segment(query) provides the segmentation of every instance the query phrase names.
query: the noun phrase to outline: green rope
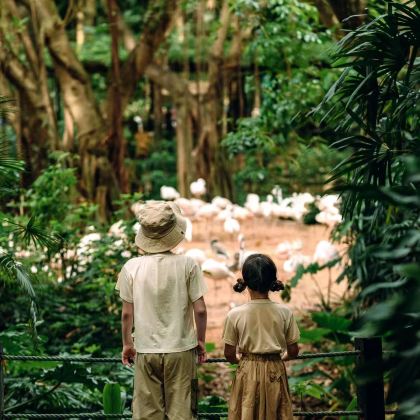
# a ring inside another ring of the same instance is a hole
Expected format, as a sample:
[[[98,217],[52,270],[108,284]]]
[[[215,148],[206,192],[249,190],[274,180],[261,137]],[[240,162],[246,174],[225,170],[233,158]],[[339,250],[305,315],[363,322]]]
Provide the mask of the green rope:
[[[34,356],[14,355],[4,354],[0,355],[0,359],[12,361],[59,361],[91,363],[112,363],[121,362],[121,358],[117,357],[100,357],[78,356]],[[360,351],[341,351],[339,352],[311,353],[305,353],[298,356],[297,359],[325,358],[329,358],[351,356],[356,356],[360,354]],[[207,359],[206,363],[227,363],[226,359],[222,358],[211,358]]]

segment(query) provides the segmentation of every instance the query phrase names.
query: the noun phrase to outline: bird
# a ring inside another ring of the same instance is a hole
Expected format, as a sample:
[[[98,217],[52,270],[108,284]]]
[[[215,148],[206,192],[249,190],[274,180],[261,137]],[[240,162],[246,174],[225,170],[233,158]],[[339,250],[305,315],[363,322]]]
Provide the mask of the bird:
[[[200,178],[190,184],[190,191],[193,196],[200,197],[206,194],[206,181],[202,178]]]
[[[286,272],[291,274],[296,272],[297,268],[300,266],[305,266],[311,263],[311,258],[305,255],[298,253],[300,254],[295,254],[293,255],[283,263],[283,270]]]
[[[178,206],[181,210],[183,215],[190,217],[194,216],[196,210],[192,202],[188,199],[184,197],[180,197],[174,200],[174,201]]]
[[[230,278],[235,279],[234,275],[224,263],[217,261],[213,259],[206,259],[202,264],[201,268],[204,275],[210,278],[216,282],[222,280],[229,281]],[[217,283],[215,283],[215,287],[217,293],[218,286],[217,288]]]
[[[276,248],[276,252],[279,256],[280,257],[289,257],[296,251],[302,250],[303,244],[301,240],[296,240],[291,242],[287,241],[281,242]]]
[[[239,233],[240,231],[240,225],[238,221],[230,216],[224,221],[223,227],[225,232],[232,235],[232,234]]]
[[[252,255],[260,253],[258,251],[252,250],[246,250],[245,247],[245,237],[243,234],[239,234],[241,235],[238,235],[239,248],[238,259],[238,269],[242,269],[244,263],[247,258]]]
[[[209,222],[216,217],[219,212],[220,212],[220,208],[210,203],[205,203],[197,209],[196,214],[195,212],[195,217],[197,221],[204,219],[205,223],[205,228],[207,235],[210,235],[211,233],[212,228],[212,224],[209,225]]]
[[[282,190],[279,185],[275,185],[272,190],[271,193],[277,199],[277,203],[281,203],[281,202],[283,198]]]
[[[253,218],[253,214],[247,209],[238,205],[234,205],[232,211],[231,209],[232,214],[232,217],[238,220],[238,221],[242,221]]]
[[[322,264],[326,264],[339,258],[339,253],[337,247],[329,241],[325,240],[321,240],[317,245],[313,257],[313,261]]]
[[[213,198],[211,203],[221,209],[225,209],[227,207],[232,206],[232,202],[228,199],[223,197],[217,196]]]
[[[191,248],[185,252],[185,255],[193,259],[200,265],[204,263],[206,261],[207,257],[204,251],[198,248]]]
[[[180,197],[180,195],[178,191],[173,187],[163,185],[165,186],[161,186],[160,191],[161,198],[164,200],[172,201]]]
[[[185,239],[189,242],[191,242],[193,237],[193,227],[192,223],[190,219],[186,217],[184,217],[186,222],[186,224]]]
[[[218,256],[222,257],[226,259],[229,259],[229,255],[224,247],[220,244],[218,239],[212,239],[210,243],[212,251]]]

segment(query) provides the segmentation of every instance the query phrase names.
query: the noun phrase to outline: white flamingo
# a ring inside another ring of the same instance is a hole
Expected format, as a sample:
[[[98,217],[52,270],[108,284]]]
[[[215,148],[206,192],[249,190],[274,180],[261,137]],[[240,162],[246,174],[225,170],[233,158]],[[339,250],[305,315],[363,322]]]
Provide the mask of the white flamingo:
[[[223,228],[225,232],[232,236],[232,235],[236,234],[240,232],[240,223],[235,219],[230,216],[224,221]]]
[[[261,253],[255,250],[246,250],[245,247],[245,236],[241,233],[238,237],[239,245],[239,249],[238,268],[242,269],[244,263],[247,258],[252,255]]]
[[[207,257],[204,251],[198,248],[191,248],[185,252],[185,255],[193,259],[200,265],[201,265],[206,261]]]
[[[321,265],[327,264],[339,258],[339,253],[338,249],[334,244],[329,241],[325,240],[321,240],[317,245],[313,257],[313,261]],[[331,266],[328,266],[328,274],[329,274],[327,290],[327,297],[326,306],[330,308],[331,294],[332,281],[331,270]]]
[[[169,186],[162,186],[160,189],[160,193],[161,197],[163,200],[172,201],[181,197],[178,191],[173,187]]]
[[[203,263],[201,267],[204,275],[210,278],[214,281],[216,293],[218,289],[217,284],[218,281],[228,281],[230,287],[231,285],[228,279],[235,279],[234,275],[225,264],[220,262],[213,259],[206,259]]]
[[[198,197],[200,197],[206,194],[206,181],[202,178],[200,178],[190,184],[190,190],[193,196]]]

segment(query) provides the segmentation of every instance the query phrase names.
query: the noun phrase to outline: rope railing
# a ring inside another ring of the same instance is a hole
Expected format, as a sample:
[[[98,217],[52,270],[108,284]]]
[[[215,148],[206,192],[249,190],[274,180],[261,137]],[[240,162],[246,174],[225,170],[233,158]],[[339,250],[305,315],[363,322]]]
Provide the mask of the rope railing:
[[[65,419],[90,418],[94,419],[99,418],[109,418],[128,419],[132,418],[132,413],[122,414],[89,413],[75,413],[73,414],[4,414],[2,418],[7,419]],[[293,415],[297,417],[314,417],[337,416],[361,416],[363,413],[359,410],[337,410],[335,411],[294,411]],[[198,416],[203,419],[209,418],[210,419],[218,419],[227,417],[228,413],[226,412],[219,412],[215,413],[198,413]],[[396,414],[398,410],[385,410],[385,414]]]
[[[383,394],[378,396],[374,393],[379,390],[377,380],[374,384],[374,390],[362,389],[360,410],[318,411],[293,411],[294,417],[309,417],[318,418],[328,416],[332,417],[349,416],[362,416],[366,420],[380,420],[384,419],[385,414],[396,414],[395,410],[384,410]],[[0,348],[0,394],[1,403],[4,402],[2,393],[4,392],[3,375],[3,369],[4,361],[49,361],[64,362],[87,363],[121,363],[121,357],[104,357],[74,356],[70,355],[60,356],[10,355],[2,353]],[[356,360],[365,359],[372,359],[372,356],[382,358],[382,348],[380,344],[380,339],[356,339],[356,350],[350,351],[321,352],[315,353],[304,353],[298,356],[297,359],[331,358],[342,357],[349,357],[361,356]],[[5,413],[3,404],[0,404],[0,420],[13,419],[79,419],[114,418],[127,419],[132,417],[131,413],[119,414],[106,414],[102,412],[92,413],[49,413],[41,414],[29,413],[25,414],[15,413]],[[199,412],[197,414],[200,419],[218,419],[227,417],[227,412],[221,412],[211,413]],[[205,363],[227,363],[227,360],[223,358],[209,358]],[[379,344],[379,348],[374,349],[373,353],[369,346]],[[377,407],[380,407],[382,415],[378,417]],[[382,393],[383,391],[383,378],[382,381]],[[372,405],[372,400],[377,401]]]
[[[23,355],[14,355],[4,354],[0,356],[0,360],[19,361],[53,361],[89,363],[114,363],[121,362],[121,358],[117,357],[100,357],[78,356],[45,356]],[[341,351],[335,352],[313,353],[304,353],[298,356],[297,359],[326,358],[330,358],[352,356],[356,356],[360,354],[360,351],[356,350],[357,351]],[[228,361],[223,358],[208,358],[205,363],[225,363]]]

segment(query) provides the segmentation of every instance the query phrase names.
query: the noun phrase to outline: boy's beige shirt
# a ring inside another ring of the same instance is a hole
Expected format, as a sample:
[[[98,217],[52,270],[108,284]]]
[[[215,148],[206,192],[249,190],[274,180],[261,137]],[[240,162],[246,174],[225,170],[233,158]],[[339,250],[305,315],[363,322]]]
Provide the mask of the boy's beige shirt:
[[[270,353],[282,353],[287,350],[287,345],[295,343],[300,339],[300,333],[297,324],[290,309],[284,305],[272,301],[268,299],[259,299],[257,300],[252,300],[246,304],[242,305],[231,310],[228,314],[225,322],[223,334],[223,341],[228,344],[234,346],[239,346],[239,353],[255,353],[259,354]]]
[[[134,305],[134,342],[137,353],[171,353],[189,350],[197,346],[197,337],[194,326],[192,303],[202,297],[207,290],[202,274],[201,269],[195,261],[189,257],[182,255],[168,253],[152,254],[130,259],[123,267],[119,275],[116,287],[122,299]]]

